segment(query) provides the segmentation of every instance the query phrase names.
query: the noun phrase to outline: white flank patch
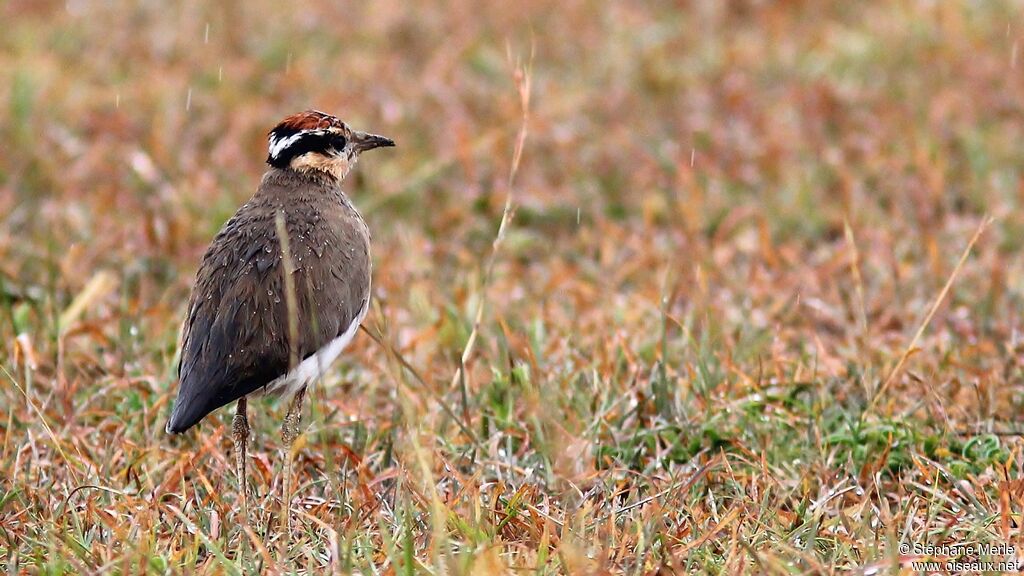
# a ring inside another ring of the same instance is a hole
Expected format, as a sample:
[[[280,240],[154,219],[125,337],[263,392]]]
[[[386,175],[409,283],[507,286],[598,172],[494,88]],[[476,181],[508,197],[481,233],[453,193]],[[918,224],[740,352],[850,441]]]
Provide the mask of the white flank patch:
[[[270,382],[265,388],[267,394],[291,397],[302,387],[310,385],[324,375],[329,367],[351,341],[368,311],[368,300],[345,332],[321,348],[314,354],[304,360],[294,369]]]

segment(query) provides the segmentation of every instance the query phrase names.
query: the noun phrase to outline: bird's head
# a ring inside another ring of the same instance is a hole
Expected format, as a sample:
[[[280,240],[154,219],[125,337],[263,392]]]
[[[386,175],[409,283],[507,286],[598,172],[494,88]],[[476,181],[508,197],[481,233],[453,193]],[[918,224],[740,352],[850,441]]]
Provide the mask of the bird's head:
[[[302,172],[317,171],[324,173],[340,181],[346,176],[362,152],[375,148],[395,146],[394,141],[385,137],[353,130],[337,117],[315,110],[310,110],[289,116],[268,133],[269,152],[266,163],[280,169],[289,169]]]

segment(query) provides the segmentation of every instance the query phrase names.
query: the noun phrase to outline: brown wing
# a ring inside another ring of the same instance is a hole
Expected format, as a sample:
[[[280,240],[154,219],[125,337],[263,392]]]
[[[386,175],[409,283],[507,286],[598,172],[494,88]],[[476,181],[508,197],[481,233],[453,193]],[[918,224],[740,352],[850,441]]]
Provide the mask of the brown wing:
[[[283,260],[275,226],[275,207],[284,205],[298,309],[298,359],[305,359],[345,331],[369,297],[369,249],[365,225],[339,192],[331,198],[321,190],[306,194],[293,193],[283,204],[275,200],[285,193],[270,186],[237,212],[220,231],[202,260],[183,331],[178,400],[166,429],[182,433],[211,411],[263,387],[288,371],[290,357]]]

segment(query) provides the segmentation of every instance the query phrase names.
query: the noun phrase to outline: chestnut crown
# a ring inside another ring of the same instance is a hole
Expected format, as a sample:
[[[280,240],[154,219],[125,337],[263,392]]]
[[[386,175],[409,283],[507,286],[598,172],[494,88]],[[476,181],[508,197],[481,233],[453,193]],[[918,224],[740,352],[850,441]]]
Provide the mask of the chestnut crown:
[[[339,180],[343,178],[355,163],[361,153],[374,148],[395,146],[394,141],[385,137],[352,129],[337,117],[315,110],[309,110],[286,117],[268,133],[268,152],[267,163],[275,168],[302,171],[321,171]]]

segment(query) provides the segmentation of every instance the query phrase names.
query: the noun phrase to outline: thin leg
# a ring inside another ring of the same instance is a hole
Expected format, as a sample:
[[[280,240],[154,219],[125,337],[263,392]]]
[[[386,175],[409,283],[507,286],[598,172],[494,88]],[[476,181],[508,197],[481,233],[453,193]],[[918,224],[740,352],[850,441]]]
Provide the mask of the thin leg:
[[[290,503],[291,499],[292,450],[293,444],[299,433],[299,424],[301,420],[302,405],[306,389],[304,385],[295,395],[291,401],[283,422],[281,430],[283,443],[285,447],[284,478],[283,487],[283,498],[282,503],[286,534],[285,542],[290,541],[291,531]]]
[[[246,445],[250,430],[247,419],[247,400],[244,396],[237,400],[236,411],[232,423],[232,435],[234,443],[236,464],[236,474],[238,482],[242,506],[241,511],[242,516],[240,525],[244,527],[248,525],[249,520],[246,466]],[[241,537],[243,541],[248,537],[244,532]]]

